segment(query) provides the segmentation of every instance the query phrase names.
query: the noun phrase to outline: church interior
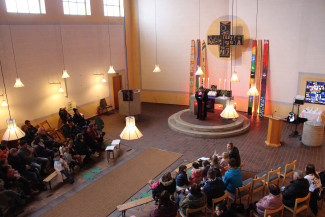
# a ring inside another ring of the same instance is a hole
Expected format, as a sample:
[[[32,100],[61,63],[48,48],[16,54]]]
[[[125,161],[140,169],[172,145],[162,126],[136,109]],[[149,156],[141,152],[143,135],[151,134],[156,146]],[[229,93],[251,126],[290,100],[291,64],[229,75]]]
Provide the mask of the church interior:
[[[325,128],[325,64],[321,64],[325,57],[325,30],[321,20],[325,19],[325,0],[287,0],[85,0],[0,0],[0,118],[0,216],[84,217],[117,216],[147,217],[204,216],[275,216],[325,216],[323,204],[325,200]]]

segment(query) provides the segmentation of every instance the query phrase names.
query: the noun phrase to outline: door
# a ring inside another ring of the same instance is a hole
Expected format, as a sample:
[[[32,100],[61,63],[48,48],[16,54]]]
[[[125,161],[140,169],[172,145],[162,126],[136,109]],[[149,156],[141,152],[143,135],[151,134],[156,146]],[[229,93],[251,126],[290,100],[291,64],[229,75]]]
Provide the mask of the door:
[[[120,89],[121,91],[121,75],[116,75],[118,76],[114,76],[113,79],[113,85],[114,101],[115,108],[116,110],[119,106],[118,97],[118,93]]]

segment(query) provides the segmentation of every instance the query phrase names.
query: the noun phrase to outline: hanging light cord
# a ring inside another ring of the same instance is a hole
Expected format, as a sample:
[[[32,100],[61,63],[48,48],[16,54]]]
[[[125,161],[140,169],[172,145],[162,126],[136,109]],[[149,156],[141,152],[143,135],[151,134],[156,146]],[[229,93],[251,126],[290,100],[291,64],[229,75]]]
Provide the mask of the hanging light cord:
[[[256,0],[256,24],[255,35],[255,39],[257,39],[257,24],[258,10],[258,0]]]
[[[238,28],[237,23],[238,18],[237,11],[237,7],[238,3],[237,5],[238,1],[236,0],[236,10],[235,14],[236,12],[235,18],[236,16],[236,35],[237,33],[237,26]],[[234,70],[235,72],[236,62],[236,44],[235,46],[235,59]]]
[[[157,46],[157,13],[156,6],[157,0],[155,0],[155,31],[156,45],[156,64],[158,64],[158,60],[157,62],[158,56],[157,58],[158,55],[158,53],[157,49],[158,51]]]
[[[199,41],[200,39],[200,10],[201,12],[200,7],[200,0],[199,1]]]
[[[233,12],[234,0],[232,0],[232,17],[231,24],[232,32],[230,33],[234,34],[233,29]],[[232,78],[232,52],[230,52],[231,61],[231,76]],[[231,82],[230,81],[230,89],[231,89]],[[231,51],[231,45],[230,47],[230,51]],[[231,77],[230,79],[230,80],[231,81]]]
[[[10,119],[12,119],[11,116],[9,105],[9,103],[7,95],[6,87],[4,77],[2,65],[2,63],[0,59],[0,64],[2,79],[4,87],[4,92],[8,106],[7,105]]]
[[[108,35],[109,39],[108,40],[109,44],[109,48],[110,62],[110,66],[111,64],[111,42],[110,38],[111,40],[110,31],[109,16],[108,17]]]
[[[59,1],[57,1],[57,12],[59,23],[59,28],[60,38],[61,46],[62,58],[64,70],[66,69],[65,66],[65,62],[64,51],[63,44],[62,33],[61,24],[59,16]]]
[[[129,83],[128,68],[127,52],[126,34],[126,18],[125,20],[126,15],[125,4],[124,7],[124,36],[125,50],[126,66],[126,83],[127,81],[126,86],[127,90],[129,90]],[[130,100],[128,103],[128,116],[130,116]]]
[[[19,77],[18,74],[16,60],[14,47],[13,42],[12,33],[11,26],[9,23],[10,36],[12,49],[14,58],[15,69],[17,78]]]

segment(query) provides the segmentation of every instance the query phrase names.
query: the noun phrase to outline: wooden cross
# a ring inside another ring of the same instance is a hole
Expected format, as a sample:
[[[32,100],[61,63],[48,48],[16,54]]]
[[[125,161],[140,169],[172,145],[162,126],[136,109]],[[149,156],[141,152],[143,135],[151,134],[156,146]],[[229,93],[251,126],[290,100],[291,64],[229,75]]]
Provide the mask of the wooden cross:
[[[229,21],[221,21],[220,24],[220,35],[208,35],[208,45],[220,45],[219,50],[219,56],[222,57],[230,57],[230,45],[243,45],[243,35],[232,35],[230,34],[231,22]]]

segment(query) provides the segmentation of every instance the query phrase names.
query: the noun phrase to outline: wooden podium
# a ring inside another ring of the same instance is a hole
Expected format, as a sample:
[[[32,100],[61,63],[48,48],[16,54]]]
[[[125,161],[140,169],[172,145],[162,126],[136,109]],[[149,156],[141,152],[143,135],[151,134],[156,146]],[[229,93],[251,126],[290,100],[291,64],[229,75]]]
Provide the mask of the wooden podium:
[[[275,147],[279,147],[281,146],[280,142],[282,130],[282,126],[283,120],[282,118],[270,117],[269,116],[268,131],[267,139],[265,142],[267,146]]]

